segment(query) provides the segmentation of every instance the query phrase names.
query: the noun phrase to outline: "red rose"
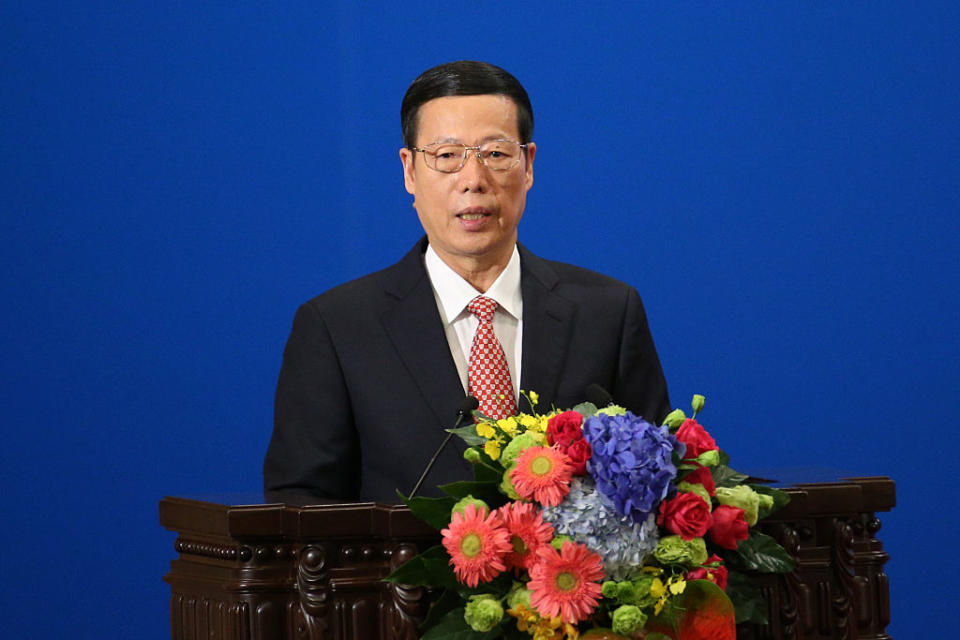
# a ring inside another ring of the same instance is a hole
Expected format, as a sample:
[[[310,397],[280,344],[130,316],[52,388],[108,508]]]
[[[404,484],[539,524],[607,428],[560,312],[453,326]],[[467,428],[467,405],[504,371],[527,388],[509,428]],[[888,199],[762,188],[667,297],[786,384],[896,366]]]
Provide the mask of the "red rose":
[[[571,462],[574,476],[581,476],[586,475],[586,463],[593,453],[590,445],[584,437],[576,440],[563,450],[569,458]]]
[[[701,537],[711,528],[712,518],[709,505],[699,496],[693,493],[682,492],[672,499],[661,502],[657,524],[665,527],[673,533],[679,535],[685,540]]]
[[[547,431],[547,438],[548,442],[551,446],[558,445],[565,448],[575,441],[583,438],[582,426],[582,415],[575,411],[565,411],[549,419]]]
[[[748,525],[744,517],[744,511],[739,508],[727,505],[718,505],[713,513],[713,524],[710,529],[711,538],[714,543],[722,547],[733,550],[737,549],[739,540],[746,540],[749,536]]]
[[[699,465],[696,469],[683,478],[683,481],[692,484],[702,484],[711,497],[715,496],[716,492],[715,482],[709,469]]]
[[[687,447],[684,459],[694,459],[704,452],[712,450],[719,450],[715,441],[706,430],[693,419],[686,419],[678,430],[675,435],[678,440],[684,443]]]
[[[703,579],[712,581],[723,590],[725,591],[728,579],[728,570],[722,563],[722,559],[716,555],[712,555],[703,565],[710,565],[719,563],[717,567],[702,566],[689,572],[686,576],[686,580],[694,580]]]

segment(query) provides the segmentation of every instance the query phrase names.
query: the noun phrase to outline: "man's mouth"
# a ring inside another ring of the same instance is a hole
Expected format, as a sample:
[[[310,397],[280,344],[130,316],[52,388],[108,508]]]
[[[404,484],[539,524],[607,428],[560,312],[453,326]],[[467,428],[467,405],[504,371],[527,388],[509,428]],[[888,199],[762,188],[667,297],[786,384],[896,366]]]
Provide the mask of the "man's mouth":
[[[456,214],[456,217],[466,222],[480,220],[491,215],[490,211],[481,207],[471,207],[462,210]]]

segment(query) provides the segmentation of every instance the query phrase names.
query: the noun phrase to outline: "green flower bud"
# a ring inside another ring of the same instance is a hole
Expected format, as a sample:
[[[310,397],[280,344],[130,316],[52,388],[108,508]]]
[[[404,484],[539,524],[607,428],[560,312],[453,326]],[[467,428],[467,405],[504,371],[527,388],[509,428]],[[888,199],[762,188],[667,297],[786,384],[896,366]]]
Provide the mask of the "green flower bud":
[[[618,602],[625,604],[633,604],[635,601],[637,596],[635,587],[633,583],[629,581],[625,581],[617,584],[617,591],[616,598]]]
[[[696,458],[696,462],[702,466],[707,467],[716,467],[719,463],[719,451],[715,449],[711,449],[702,453]]]
[[[515,490],[509,473],[516,467],[514,463],[507,468],[503,474],[500,485],[500,490],[506,495],[513,500],[518,500],[520,497]]]
[[[642,612],[638,607],[631,605],[623,605],[616,609],[612,615],[612,630],[616,633],[624,635],[631,635],[642,629],[647,620],[647,615]]]
[[[682,539],[679,535],[669,535],[661,538],[654,552],[654,556],[661,564],[689,564],[691,560],[689,553]]]
[[[758,493],[759,503],[760,508],[765,510],[770,509],[774,506],[774,501],[773,497],[762,493]]]
[[[686,419],[685,413],[680,409],[675,409],[667,415],[663,423],[672,429],[678,429]]]
[[[703,538],[697,538],[687,541],[683,540],[679,535],[673,535],[662,538],[654,552],[654,556],[661,564],[683,565],[692,566],[701,564],[707,560],[708,556]]]
[[[692,408],[695,414],[699,413],[703,409],[705,402],[705,398],[703,395],[695,394],[692,400]]]
[[[701,565],[707,561],[708,555],[705,542],[703,538],[696,538],[684,542],[687,547],[691,557],[691,563],[694,565]]]
[[[479,452],[475,449],[471,447],[465,450],[463,456],[465,460],[472,464],[476,464],[481,460]]]
[[[530,433],[523,433],[513,438],[502,451],[500,458],[500,463],[506,468],[511,466],[519,455],[525,450],[533,446],[540,446],[537,441]]]
[[[618,583],[614,581],[605,581],[602,585],[602,596],[605,598],[612,599],[617,596],[618,588]]]
[[[602,408],[597,411],[597,414],[612,416],[625,415],[627,411],[624,407],[617,405],[609,405],[608,407]]]
[[[744,511],[744,518],[749,526],[753,526],[757,523],[758,517],[758,511],[760,504],[760,497],[754,490],[745,485],[740,485],[732,488],[717,488],[716,493],[717,500],[722,504],[739,508]]]
[[[550,545],[559,551],[562,551],[562,546],[565,541],[573,541],[570,537],[566,535],[558,535],[551,540]]]
[[[531,607],[530,598],[530,591],[526,587],[524,583],[518,582],[514,582],[506,597],[508,608],[515,609],[518,604],[522,604],[529,608]]]
[[[478,512],[483,512],[485,515],[490,513],[490,508],[483,500],[475,499],[472,495],[468,495],[457,502],[453,507],[451,511],[451,519],[455,512],[465,516],[465,510],[468,505],[473,504]]]
[[[464,621],[476,632],[488,632],[498,625],[504,614],[503,608],[499,601],[494,596],[486,594],[470,596],[465,608]]]
[[[642,574],[641,576],[633,580],[635,599],[633,602],[624,602],[624,604],[633,604],[639,607],[644,608],[650,607],[654,605],[657,600],[649,593],[654,580],[654,576],[647,574]]]
[[[710,494],[703,485],[698,483],[696,484],[692,484],[685,481],[681,481],[676,485],[678,490],[682,492],[689,492],[694,493],[702,498],[708,505],[712,504]]]

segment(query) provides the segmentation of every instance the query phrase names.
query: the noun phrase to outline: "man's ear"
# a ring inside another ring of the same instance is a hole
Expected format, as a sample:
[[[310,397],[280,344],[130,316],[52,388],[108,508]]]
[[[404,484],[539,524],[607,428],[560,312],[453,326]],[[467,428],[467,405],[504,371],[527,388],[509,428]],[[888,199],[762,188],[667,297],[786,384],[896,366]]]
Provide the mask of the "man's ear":
[[[526,189],[529,190],[533,185],[533,173],[534,159],[536,152],[536,143],[530,142],[527,147],[527,154],[525,172]]]
[[[405,187],[408,193],[415,196],[415,182],[414,159],[414,152],[404,146],[399,151],[399,155],[402,163],[403,169]]]

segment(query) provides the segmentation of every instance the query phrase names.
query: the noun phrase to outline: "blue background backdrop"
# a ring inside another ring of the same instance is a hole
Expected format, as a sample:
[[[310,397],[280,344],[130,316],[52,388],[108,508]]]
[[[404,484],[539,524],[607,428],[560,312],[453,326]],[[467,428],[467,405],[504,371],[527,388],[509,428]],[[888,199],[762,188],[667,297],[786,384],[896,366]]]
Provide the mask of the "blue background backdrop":
[[[167,495],[259,490],[262,457],[271,432],[272,394],[293,312],[300,302],[331,286],[394,262],[421,234],[401,178],[398,104],[416,74],[442,61],[472,57],[505,66],[525,84],[534,102],[539,153],[520,238],[536,252],[608,273],[634,284],[644,297],[675,405],[686,406],[693,392],[708,396],[703,420],[742,469],[817,465],[860,474],[888,474],[898,482],[899,506],[882,520],[893,588],[893,636],[915,638],[906,621],[953,622],[957,568],[954,411],[960,386],[958,329],[959,11],[955,3],[649,3],[531,4],[428,2],[391,6],[343,1],[328,3],[5,2],[0,9],[0,179],[2,314],[2,596],[6,637],[147,637],[132,631],[144,622],[154,638],[169,637],[167,572],[174,536],[158,526],[157,501]]]

